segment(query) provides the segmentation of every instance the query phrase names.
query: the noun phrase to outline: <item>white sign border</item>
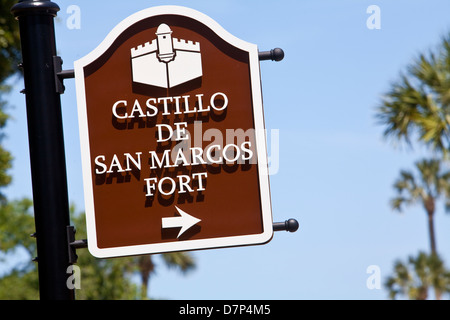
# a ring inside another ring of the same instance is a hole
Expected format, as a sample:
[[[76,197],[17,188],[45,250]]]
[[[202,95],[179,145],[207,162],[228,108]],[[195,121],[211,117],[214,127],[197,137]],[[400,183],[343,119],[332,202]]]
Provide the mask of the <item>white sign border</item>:
[[[96,49],[74,63],[77,102],[82,164],[88,245],[88,249],[93,256],[103,258],[182,251],[261,244],[269,242],[273,236],[273,225],[270,192],[264,119],[258,49],[256,45],[244,41],[230,34],[216,22],[204,14],[193,9],[180,6],[157,6],[140,11],[130,16],[118,24],[107,36]],[[208,27],[224,40],[249,53],[249,57],[255,130],[257,134],[256,143],[258,166],[263,228],[263,232],[259,234],[179,241],[151,244],[127,246],[108,248],[99,248],[97,242],[92,177],[92,164],[90,154],[89,131],[88,127],[84,75],[84,67],[99,58],[127,28],[144,19],[165,14],[185,16],[197,20]]]

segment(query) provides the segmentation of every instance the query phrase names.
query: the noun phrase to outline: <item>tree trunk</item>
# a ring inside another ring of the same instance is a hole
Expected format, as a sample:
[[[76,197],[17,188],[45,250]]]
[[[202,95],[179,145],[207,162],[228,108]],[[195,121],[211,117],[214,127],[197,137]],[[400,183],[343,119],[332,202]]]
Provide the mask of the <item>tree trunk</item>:
[[[141,287],[141,299],[143,300],[147,298],[148,285],[149,281],[150,275],[154,270],[154,266],[151,255],[145,255],[140,257],[139,258],[139,270],[141,277],[142,282]]]
[[[421,286],[418,290],[418,295],[416,299],[419,300],[427,300],[428,296],[428,287],[426,286]]]
[[[437,251],[436,244],[434,226],[434,220],[435,204],[434,197],[430,196],[425,200],[425,201],[424,205],[427,213],[428,221],[429,234],[430,240],[431,254],[433,255],[437,255]]]
[[[435,287],[435,299],[437,300],[441,300],[442,298],[442,293],[439,289],[438,291]]]
[[[435,238],[434,223],[434,213],[432,212],[430,213],[428,213],[428,221],[429,233],[431,250],[431,254],[433,255],[437,255],[437,251]]]

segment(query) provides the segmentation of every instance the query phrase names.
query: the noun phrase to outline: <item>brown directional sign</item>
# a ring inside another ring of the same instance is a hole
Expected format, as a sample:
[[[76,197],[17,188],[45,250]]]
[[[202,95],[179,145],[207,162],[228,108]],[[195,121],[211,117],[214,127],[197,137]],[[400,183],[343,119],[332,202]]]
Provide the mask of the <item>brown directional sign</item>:
[[[231,35],[210,18],[192,9],[173,6],[163,6],[143,10],[122,21],[95,50],[75,63],[76,78],[89,250],[96,257],[110,257],[267,243],[273,235],[258,55],[257,47]]]

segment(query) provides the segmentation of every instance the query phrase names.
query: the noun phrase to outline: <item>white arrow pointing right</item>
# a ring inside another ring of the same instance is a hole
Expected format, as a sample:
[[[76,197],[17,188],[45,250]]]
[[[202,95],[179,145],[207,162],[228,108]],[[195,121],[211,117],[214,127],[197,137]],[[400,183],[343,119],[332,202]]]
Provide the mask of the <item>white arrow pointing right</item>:
[[[196,218],[192,216],[175,206],[175,207],[181,216],[173,217],[162,218],[162,227],[163,229],[170,228],[176,228],[181,227],[181,229],[177,237],[178,238],[186,231],[196,224],[202,220]]]

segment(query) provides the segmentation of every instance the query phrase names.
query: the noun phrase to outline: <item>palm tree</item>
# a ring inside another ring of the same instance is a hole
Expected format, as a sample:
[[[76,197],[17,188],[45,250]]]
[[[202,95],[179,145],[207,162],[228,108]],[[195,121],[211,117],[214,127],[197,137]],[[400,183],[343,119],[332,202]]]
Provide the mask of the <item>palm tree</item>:
[[[385,285],[389,292],[390,299],[394,299],[398,296],[403,296],[415,300],[424,300],[428,298],[429,289],[434,288],[435,299],[440,300],[444,293],[450,293],[450,271],[446,270],[442,260],[436,255],[428,255],[420,251],[417,257],[409,256],[407,263],[398,260],[394,266],[394,275],[387,278]]]
[[[172,253],[168,253],[160,254],[167,267],[171,268],[175,268],[184,273],[185,273],[195,268],[195,262],[190,254],[186,252],[176,252]],[[146,300],[148,292],[148,286],[150,277],[155,271],[155,265],[152,259],[153,255],[144,255],[137,257],[137,262],[136,262],[141,279],[141,298]]]
[[[441,162],[435,159],[429,160],[424,159],[416,163],[416,167],[419,174],[416,176],[409,171],[403,170],[400,173],[400,178],[395,182],[394,187],[397,191],[398,195],[391,200],[391,205],[394,210],[402,211],[403,206],[414,204],[418,202],[422,204],[427,214],[428,227],[431,251],[432,255],[437,255],[434,222],[434,217],[436,206],[436,201],[443,195],[445,196],[446,206],[446,210],[450,212],[450,171],[441,172]]]
[[[401,74],[399,81],[393,83],[390,90],[384,96],[381,104],[377,109],[376,119],[385,127],[384,136],[399,141],[405,141],[410,145],[413,138],[430,146],[435,151],[441,152],[446,157],[450,148],[450,34],[443,39],[436,53],[422,54],[409,65],[405,74]]]

